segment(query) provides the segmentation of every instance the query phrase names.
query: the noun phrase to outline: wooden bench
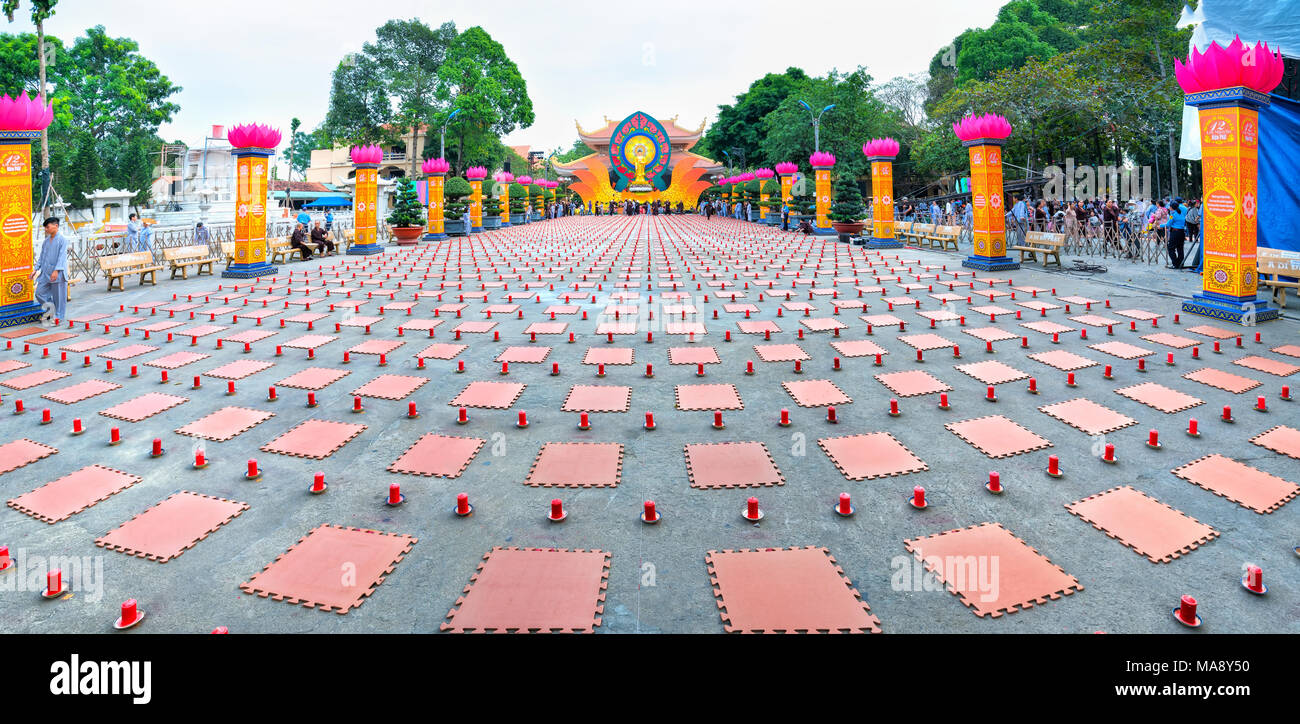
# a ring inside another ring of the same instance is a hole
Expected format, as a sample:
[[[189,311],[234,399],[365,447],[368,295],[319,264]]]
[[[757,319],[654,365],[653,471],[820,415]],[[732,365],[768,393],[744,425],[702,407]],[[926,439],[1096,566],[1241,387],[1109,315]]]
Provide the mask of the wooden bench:
[[[342,253],[346,254],[351,245],[355,243],[355,229],[348,229],[343,232],[343,236],[341,240],[338,237],[332,230],[331,233],[336,242],[336,249],[341,249]]]
[[[217,258],[212,255],[207,245],[201,244],[163,249],[164,260],[170,264],[171,279],[175,278],[178,272],[181,273],[183,279],[188,279],[188,271],[189,267],[195,267],[197,276],[213,274],[213,265]]]
[[[958,242],[961,232],[961,226],[956,226],[936,225],[930,233],[925,236],[925,239],[929,241],[929,246],[934,249],[943,250],[950,248],[954,251],[959,251]]]
[[[221,256],[224,258],[227,270],[235,260],[235,246],[234,242],[221,242],[220,246],[221,252]]]
[[[911,242],[923,248],[930,246],[929,235],[934,232],[934,224],[925,224],[913,222],[910,227],[904,234],[904,238]]]
[[[129,253],[102,256],[97,259],[101,270],[108,281],[108,291],[112,291],[116,284],[119,291],[124,291],[123,280],[126,276],[134,274],[139,275],[141,286],[145,283],[147,276],[150,285],[156,285],[156,272],[163,269],[163,266],[155,263],[151,252],[133,252]]]
[[[1043,254],[1042,262],[1045,267],[1051,262],[1061,268],[1060,253],[1064,246],[1065,241],[1064,234],[1038,231],[1028,231],[1025,235],[1024,244],[1009,247],[1008,251],[1013,250],[1020,252],[1020,260],[1023,264],[1027,257],[1038,262],[1038,255]],[[1049,262],[1049,258],[1055,260]]]
[[[1256,260],[1259,286],[1272,288],[1273,301],[1285,309],[1287,289],[1293,289],[1300,293],[1300,257],[1286,256],[1283,252],[1265,247],[1257,247]],[[1291,280],[1281,278],[1288,276]]]

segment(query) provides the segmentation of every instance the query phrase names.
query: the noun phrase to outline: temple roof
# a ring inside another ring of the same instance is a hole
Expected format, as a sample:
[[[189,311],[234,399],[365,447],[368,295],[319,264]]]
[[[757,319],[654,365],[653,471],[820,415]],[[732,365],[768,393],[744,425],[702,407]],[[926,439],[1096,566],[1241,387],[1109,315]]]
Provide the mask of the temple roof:
[[[674,145],[682,144],[686,150],[690,148],[702,137],[708,119],[702,120],[698,128],[694,130],[677,125],[678,115],[668,119],[658,119],[663,126],[669,137],[669,142]],[[585,129],[575,118],[575,123],[580,139],[591,148],[598,151],[603,147],[608,147],[610,138],[618,121],[605,116],[601,126],[592,130]]]

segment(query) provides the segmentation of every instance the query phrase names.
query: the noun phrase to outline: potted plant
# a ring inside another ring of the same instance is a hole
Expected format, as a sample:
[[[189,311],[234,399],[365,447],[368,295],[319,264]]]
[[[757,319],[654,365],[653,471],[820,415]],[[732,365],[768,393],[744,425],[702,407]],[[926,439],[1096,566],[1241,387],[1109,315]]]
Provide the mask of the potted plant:
[[[386,220],[399,245],[414,245],[424,231],[425,217],[424,205],[420,202],[414,181],[408,178],[402,178],[397,181],[396,203]]]
[[[839,241],[847,243],[851,235],[860,234],[864,227],[862,220],[867,214],[855,176],[847,171],[839,175],[834,185],[834,198],[829,216],[832,221],[832,226],[839,234]]]
[[[527,201],[527,187],[517,182],[513,182],[509,184],[509,205],[510,223],[514,225],[526,223]]]
[[[492,230],[499,229],[501,225],[501,212],[502,208],[500,198],[493,196],[486,196],[483,200],[483,228],[486,230]]]
[[[472,187],[468,181],[458,176],[447,177],[444,189],[444,207],[445,231],[450,236],[465,236],[468,232],[468,209],[469,205],[466,200],[472,193]]]

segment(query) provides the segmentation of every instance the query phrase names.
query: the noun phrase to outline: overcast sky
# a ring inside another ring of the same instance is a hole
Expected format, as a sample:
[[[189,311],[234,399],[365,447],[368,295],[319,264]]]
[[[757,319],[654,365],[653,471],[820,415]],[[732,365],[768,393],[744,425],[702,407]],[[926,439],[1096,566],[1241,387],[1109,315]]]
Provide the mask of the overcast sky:
[[[46,30],[69,44],[89,26],[104,25],[111,36],[132,38],[182,92],[173,97],[182,109],[160,135],[198,146],[211,125],[263,121],[287,131],[290,117],[299,117],[307,131],[319,125],[327,111],[331,72],[341,57],[374,38],[374,29],[389,19],[418,17],[431,27],[452,19],[460,30],[479,24],[504,47],[526,80],[536,115],[534,126],[511,133],[506,142],[546,150],[569,146],[576,136],[575,118],[587,128],[599,127],[605,114],[618,121],[637,109],[665,119],[679,114],[683,126],[694,127],[762,75],[796,65],[813,75],[865,65],[876,80],[925,71],[933,54],[966,28],[990,26],[1004,0],[745,0],[662,0],[652,3],[574,0],[495,0],[451,1],[231,0],[199,3],[192,0],[61,0]],[[26,2],[6,32],[31,31]]]

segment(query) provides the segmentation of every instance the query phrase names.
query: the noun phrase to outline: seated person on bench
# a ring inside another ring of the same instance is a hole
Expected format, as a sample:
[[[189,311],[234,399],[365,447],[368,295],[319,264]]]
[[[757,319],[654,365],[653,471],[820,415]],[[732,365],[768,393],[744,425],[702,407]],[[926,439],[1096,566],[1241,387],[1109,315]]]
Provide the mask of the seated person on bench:
[[[298,222],[292,234],[290,246],[299,250],[300,255],[303,260],[310,260],[312,256],[312,250],[304,243],[307,239],[307,235],[305,227],[301,222]]]
[[[814,229],[808,218],[803,220],[801,220],[796,230],[806,235],[814,234]]]
[[[318,245],[318,248],[326,252],[331,253],[335,253],[335,245],[333,241],[328,238],[328,233],[322,226],[321,221],[317,220],[311,232],[310,237],[312,242]]]

